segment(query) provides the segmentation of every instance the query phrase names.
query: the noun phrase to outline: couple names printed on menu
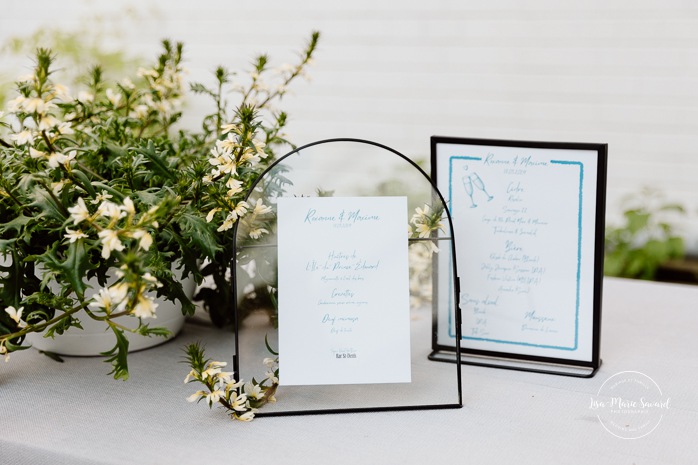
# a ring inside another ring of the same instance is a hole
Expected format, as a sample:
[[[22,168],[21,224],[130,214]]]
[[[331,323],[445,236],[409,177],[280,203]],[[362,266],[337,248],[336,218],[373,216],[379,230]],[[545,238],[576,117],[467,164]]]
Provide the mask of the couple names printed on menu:
[[[456,233],[457,261],[461,284],[460,305],[462,313],[462,347],[473,350],[592,362],[593,353],[595,256],[598,153],[593,150],[445,143],[438,143],[436,175],[439,188],[444,192]],[[444,344],[455,337],[454,320],[439,321],[438,339]]]
[[[296,197],[278,199],[279,341],[280,367],[283,371],[282,384],[287,385],[317,385],[409,382],[411,378],[410,365],[410,339],[407,243],[407,203],[404,197]]]

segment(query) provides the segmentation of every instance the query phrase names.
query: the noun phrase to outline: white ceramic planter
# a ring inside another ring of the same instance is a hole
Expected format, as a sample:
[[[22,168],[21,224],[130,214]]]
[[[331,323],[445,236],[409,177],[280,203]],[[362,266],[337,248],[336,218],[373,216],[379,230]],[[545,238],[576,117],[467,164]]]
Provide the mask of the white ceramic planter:
[[[31,333],[27,335],[27,342],[37,349],[69,356],[94,356],[113,348],[116,342],[115,336],[105,323],[91,319],[84,311],[76,312],[76,316],[80,321],[83,329],[71,327],[61,335],[57,335],[53,338],[45,338],[42,333]],[[182,328],[185,319],[178,301],[174,303],[163,299],[156,299],[158,306],[156,310],[156,318],[147,320],[151,327],[164,327],[170,331],[171,337],[165,338],[158,336],[144,336],[128,332],[124,333],[129,342],[129,352],[140,350],[156,346],[163,343],[177,335]],[[186,294],[191,298],[194,293],[196,282],[191,278],[180,281]],[[117,320],[119,324],[132,329],[138,326],[137,318],[130,316],[124,316]],[[90,283],[93,290],[100,287],[95,283]]]

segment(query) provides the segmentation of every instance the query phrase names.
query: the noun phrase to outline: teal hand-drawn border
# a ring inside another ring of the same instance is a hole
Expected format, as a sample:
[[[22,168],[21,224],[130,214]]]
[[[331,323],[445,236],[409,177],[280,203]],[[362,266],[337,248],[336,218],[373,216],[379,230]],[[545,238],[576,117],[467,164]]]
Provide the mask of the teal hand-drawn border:
[[[578,223],[577,246],[576,285],[575,308],[575,328],[574,343],[572,347],[548,345],[542,344],[535,344],[517,341],[513,341],[485,338],[469,337],[464,335],[460,336],[462,340],[473,340],[496,343],[549,349],[553,349],[569,351],[575,351],[578,347],[579,323],[581,272],[582,220],[584,167],[583,163],[578,161],[550,160],[550,164],[579,166],[579,181],[578,212],[577,219]],[[452,156],[449,160],[448,187],[448,197],[447,201],[452,217],[456,216],[452,202],[453,166],[454,160],[482,160],[482,157]],[[453,328],[452,316],[449,311],[448,324],[448,333],[451,338],[455,338],[455,332]],[[452,299],[453,290],[450,289],[449,296],[449,308],[453,306]],[[453,283],[453,279],[449,279],[449,283]],[[452,266],[449,266],[449,270],[452,270]]]

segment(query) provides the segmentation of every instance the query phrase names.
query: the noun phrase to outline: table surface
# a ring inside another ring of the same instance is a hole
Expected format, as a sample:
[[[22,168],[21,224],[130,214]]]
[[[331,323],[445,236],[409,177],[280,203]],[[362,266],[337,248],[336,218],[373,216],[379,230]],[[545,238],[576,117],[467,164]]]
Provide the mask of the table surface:
[[[9,362],[0,365],[0,464],[74,464],[247,462],[278,463],[412,463],[427,462],[546,464],[698,464],[698,287],[606,278],[604,284],[601,355],[604,363],[595,378],[583,379],[463,365],[464,408],[458,409],[259,418],[250,423],[231,422],[222,410],[185,402],[196,386],[181,383],[188,370],[182,363],[182,347],[189,342],[205,340],[210,355],[221,360],[233,351],[231,334],[189,323],[174,341],[129,356],[131,379],[125,382],[110,379],[108,366],[99,358],[67,358],[59,364],[33,350],[13,354]],[[652,378],[671,402],[656,430],[639,439],[620,439],[606,431],[589,405],[607,378],[624,371],[640,372]]]

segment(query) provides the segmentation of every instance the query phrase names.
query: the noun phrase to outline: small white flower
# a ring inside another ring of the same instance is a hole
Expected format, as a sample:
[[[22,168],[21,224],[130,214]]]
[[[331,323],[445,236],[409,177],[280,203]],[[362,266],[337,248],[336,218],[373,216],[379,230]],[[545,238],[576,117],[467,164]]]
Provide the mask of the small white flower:
[[[254,412],[250,411],[241,415],[237,415],[236,417],[238,420],[248,422],[253,420],[254,418]]]
[[[123,206],[120,207],[120,209],[130,215],[135,215],[135,206],[133,202],[130,198],[131,197],[125,197],[123,201]]]
[[[244,216],[247,212],[250,206],[246,201],[241,201],[234,207],[233,212],[239,217],[240,217]]]
[[[9,306],[4,310],[10,317],[13,320],[17,323],[19,328],[23,328],[27,326],[26,322],[24,322],[21,318],[24,309],[25,308],[21,307],[17,309],[13,306]]]
[[[10,139],[14,141],[17,145],[21,145],[32,144],[34,140],[34,133],[30,130],[26,129],[18,133],[10,135]]]
[[[122,211],[119,205],[109,201],[103,201],[99,206],[97,212],[98,215],[107,218],[115,219],[119,219],[125,217],[126,213]]]
[[[222,232],[228,230],[232,228],[234,223],[237,219],[237,215],[231,214],[228,215],[228,216],[217,230],[218,232]]]
[[[133,310],[134,315],[140,318],[156,318],[155,312],[157,307],[159,304],[155,303],[153,299],[147,296],[141,295],[138,298],[137,303]]]
[[[187,384],[191,380],[196,378],[197,377],[197,373],[195,370],[191,370],[189,374],[186,376],[184,380],[184,384]]]
[[[70,243],[73,243],[82,238],[86,238],[89,236],[88,235],[79,230],[72,230],[68,228],[66,228],[67,233],[65,235],[66,238],[68,238]]]
[[[107,193],[106,191],[102,190],[102,192],[98,194],[97,194],[96,198],[91,201],[90,203],[95,204],[111,199],[113,197],[112,195]]]
[[[9,112],[14,113],[20,111],[23,107],[23,103],[26,99],[26,97],[20,95],[13,99],[8,102],[7,103],[7,108]]]
[[[226,182],[226,186],[229,189],[227,193],[227,197],[233,197],[237,194],[243,191],[242,185],[242,181],[236,179],[231,176]]]
[[[245,392],[248,397],[255,400],[259,400],[263,398],[264,394],[260,385],[255,385],[250,382],[250,383],[245,384]]]
[[[109,287],[108,292],[113,303],[113,304],[117,305],[117,311],[120,311],[124,309],[127,303],[126,299],[128,294],[129,287],[127,283],[118,283]]]
[[[120,251],[124,250],[124,246],[121,242],[116,231],[108,229],[104,229],[97,234],[100,238],[103,246],[102,255],[103,258],[107,259],[110,257],[112,250]]]
[[[25,98],[21,101],[21,105],[24,110],[29,113],[37,113],[41,114],[45,113],[49,106],[43,99],[36,97],[29,98]]]
[[[142,67],[138,69],[137,74],[140,77],[150,77],[157,78],[158,74],[156,70],[152,69],[146,69]]]
[[[220,208],[214,208],[207,214],[206,219],[207,222],[211,222],[213,220],[215,213],[216,213],[222,209]]]
[[[135,88],[135,86],[133,82],[127,77],[121,81],[122,88],[123,87],[130,90],[136,89]]]
[[[266,153],[264,153],[264,149],[267,145],[265,143],[255,138],[252,142],[254,146],[256,151],[264,158],[266,157]]]
[[[425,204],[424,208],[417,207],[415,210],[415,217],[424,217],[428,216],[431,212],[430,206]]]
[[[226,134],[232,131],[233,132],[238,133],[239,129],[238,125],[234,124],[225,124],[221,126],[222,134]]]
[[[56,152],[52,152],[48,157],[48,166],[51,168],[57,168],[62,164],[67,163],[68,159],[64,154]]]
[[[68,122],[61,122],[63,123],[59,123],[57,129],[58,133],[62,134],[63,135],[67,135],[74,134],[74,130],[72,128],[70,123]]]
[[[150,108],[145,105],[142,104],[135,106],[131,112],[129,113],[129,117],[142,120],[146,118],[150,112]]]
[[[60,99],[61,101],[66,102],[72,100],[71,95],[70,97],[69,89],[67,86],[60,84],[54,84],[53,87],[54,92],[56,97]]]
[[[147,251],[153,243],[153,239],[151,235],[147,231],[139,229],[132,233],[132,237],[139,240],[139,246],[142,250]]]
[[[237,382],[233,379],[230,380],[230,381],[226,383],[225,387],[226,393],[226,395],[229,391],[238,389],[238,388],[244,384],[244,382],[242,381]]]
[[[257,215],[262,215],[268,213],[270,213],[273,209],[269,206],[265,206],[261,198],[256,201],[252,214]]]
[[[112,308],[113,303],[111,295],[107,289],[102,288],[95,294],[93,294],[92,298],[93,302],[88,303],[90,307],[101,308],[106,309],[104,310],[108,311]]]
[[[232,152],[232,150],[236,149],[239,145],[238,137],[234,134],[228,133],[226,138],[221,140],[216,141],[216,148],[220,150],[225,151],[228,153]]]
[[[279,380],[275,373],[272,371],[267,371],[265,374],[266,378],[270,380],[273,384],[278,384],[279,382]]]
[[[235,381],[233,377],[231,377],[235,374],[232,372],[226,372],[220,371],[217,375],[218,380],[227,386],[229,382],[230,383],[235,383]]]
[[[162,287],[162,284],[152,275],[148,272],[146,272],[142,277],[144,280],[150,283],[155,285],[157,287]]]
[[[225,396],[223,392],[217,389],[214,389],[214,390],[207,394],[206,396],[206,400],[211,404],[220,400],[221,396]]]
[[[120,93],[116,93],[110,88],[109,87],[106,91],[106,97],[115,108],[119,105],[121,99],[121,95]]]
[[[81,222],[90,218],[90,214],[86,207],[85,203],[82,197],[79,197],[77,203],[75,206],[68,208],[68,212],[70,213],[72,218],[75,225],[79,224]]]
[[[47,155],[45,152],[37,150],[32,147],[30,147],[29,151],[30,157],[35,159],[42,158],[46,157]]]
[[[268,358],[264,358],[263,363],[267,368],[272,368],[276,363],[276,359],[267,357]]]
[[[208,394],[204,391],[200,390],[188,397],[187,396],[187,401],[190,402],[194,402],[206,396]]]
[[[239,411],[243,411],[247,410],[247,395],[245,394],[240,394],[231,404],[231,406],[234,410]]]
[[[421,224],[416,224],[415,229],[418,234],[419,238],[427,238],[430,236],[432,229],[427,225],[423,223],[419,223]]]
[[[38,128],[41,131],[47,131],[60,124],[58,119],[51,115],[46,115],[41,117]]]
[[[250,238],[255,239],[257,239],[263,235],[269,233],[269,231],[264,228],[256,228],[252,230],[249,233]]]
[[[91,93],[86,91],[80,91],[78,94],[77,100],[84,103],[90,103],[94,101],[94,94]]]
[[[63,180],[60,181],[51,183],[51,189],[54,194],[54,195],[58,196],[62,190],[69,181]]]

